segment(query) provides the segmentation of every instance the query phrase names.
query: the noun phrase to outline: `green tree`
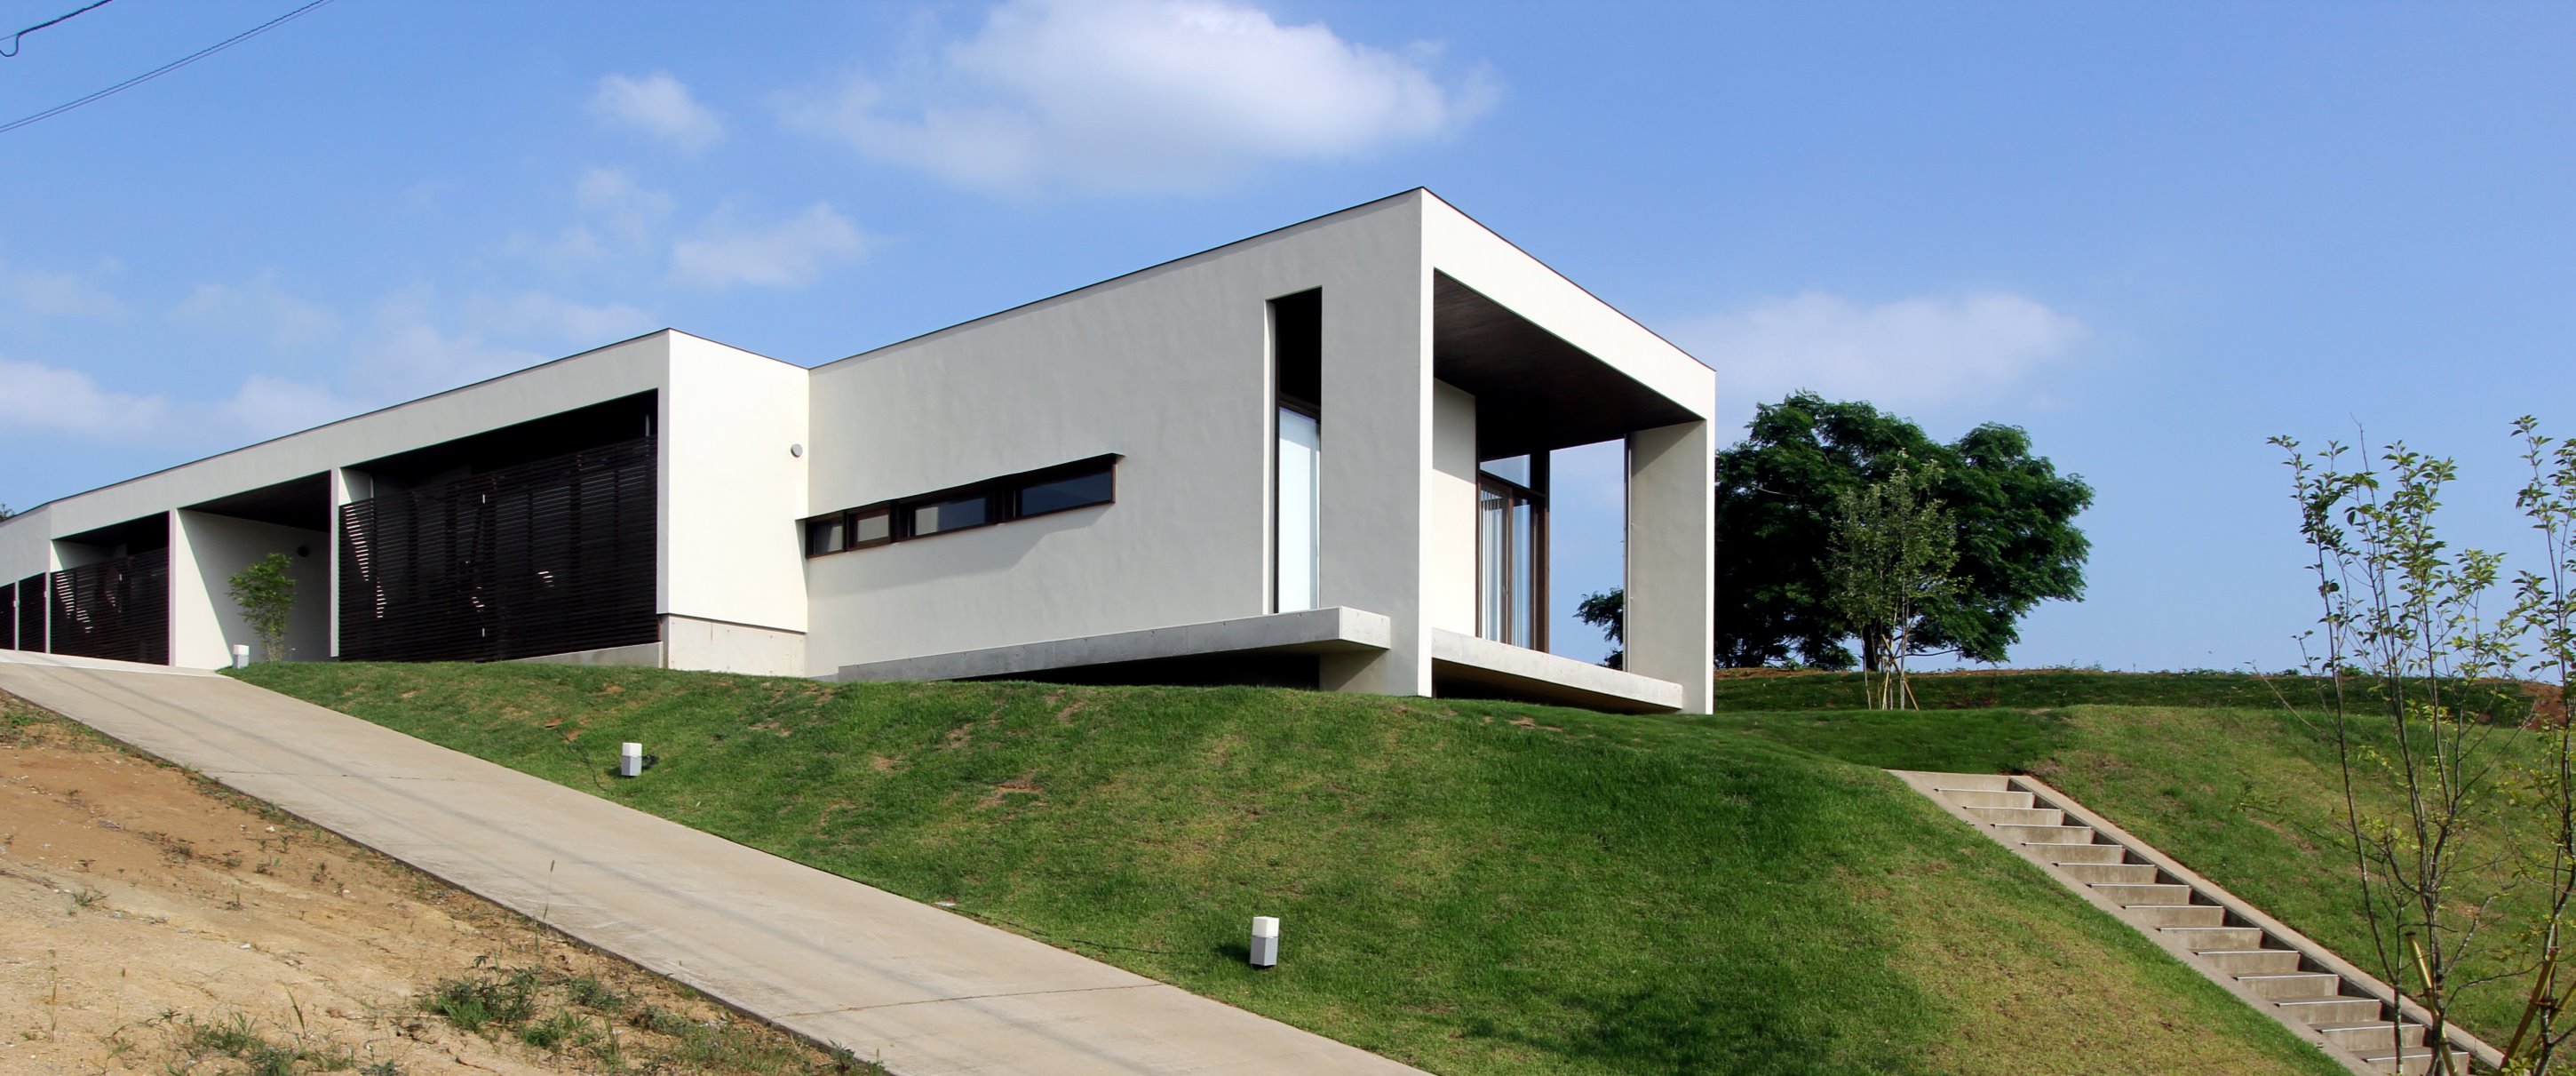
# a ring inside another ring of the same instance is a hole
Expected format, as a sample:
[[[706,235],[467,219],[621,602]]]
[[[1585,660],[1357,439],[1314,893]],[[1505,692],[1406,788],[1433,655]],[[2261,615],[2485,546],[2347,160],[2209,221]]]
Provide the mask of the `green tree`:
[[[283,660],[287,655],[285,639],[296,590],[289,558],[280,553],[270,553],[228,578],[229,593],[250,625],[262,650],[264,660]]]
[[[2089,542],[2072,521],[2092,501],[2093,491],[2078,475],[2060,475],[2051,460],[2033,454],[2029,435],[2017,426],[1982,424],[1950,444],[1937,443],[1912,422],[1861,402],[1830,402],[1808,391],[1759,407],[1745,439],[1719,453],[1716,460],[1716,663],[1733,668],[1798,663],[1844,670],[1856,664],[1848,643],[1856,631],[1832,606],[1824,561],[1838,497],[1886,478],[1901,465],[1939,469],[1929,495],[1947,507],[1955,525],[1956,587],[1933,609],[1909,644],[1913,653],[1953,652],[1971,660],[2001,662],[2018,639],[2017,622],[2042,600],[2081,600]],[[1623,597],[1612,590],[1604,607],[1617,610]],[[1876,669],[1876,655],[1864,652],[1865,666]]]
[[[1841,494],[1838,500],[1825,562],[1829,606],[1860,637],[1874,674],[1868,678],[1868,696],[1873,709],[1911,708],[1914,704],[1904,665],[1917,637],[1929,628],[1930,617],[1950,601],[1957,584],[1951,573],[1957,559],[1954,522],[1945,508],[1930,495],[1938,470],[1911,471],[1901,466],[1885,479]]]
[[[1600,663],[1611,668],[1624,668],[1623,632],[1624,628],[1624,593],[1621,589],[1587,595],[1579,602],[1575,615],[1577,619],[1602,631],[1606,639],[1616,647]]]

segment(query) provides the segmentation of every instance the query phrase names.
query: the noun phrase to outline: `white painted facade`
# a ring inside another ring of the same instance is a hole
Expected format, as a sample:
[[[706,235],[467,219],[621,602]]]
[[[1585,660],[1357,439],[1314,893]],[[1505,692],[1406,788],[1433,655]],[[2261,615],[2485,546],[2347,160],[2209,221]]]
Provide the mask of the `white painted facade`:
[[[1400,694],[1501,693],[1628,709],[1706,711],[1711,647],[1711,371],[1431,195],[1419,189],[808,370],[669,330],[47,504],[0,524],[0,584],[115,552],[79,539],[144,534],[158,515],[170,550],[169,661],[210,668],[246,635],[222,579],[265,552],[300,550],[293,657],[337,657],[343,549],[333,533],[276,522],[311,489],[313,520],[384,491],[361,465],[584,407],[651,394],[655,446],[654,641],[553,658],[818,677],[1021,676],[1121,668],[1149,678],[1162,662],[1265,660],[1324,689]],[[1571,447],[1570,437],[1628,439],[1629,671],[1621,673],[1479,638],[1479,453]],[[808,557],[805,520],[1074,462],[1115,457],[1112,502]],[[1321,289],[1315,612],[1282,611],[1277,593],[1278,378],[1271,300]],[[1533,395],[1567,400],[1563,416],[1532,404]]]

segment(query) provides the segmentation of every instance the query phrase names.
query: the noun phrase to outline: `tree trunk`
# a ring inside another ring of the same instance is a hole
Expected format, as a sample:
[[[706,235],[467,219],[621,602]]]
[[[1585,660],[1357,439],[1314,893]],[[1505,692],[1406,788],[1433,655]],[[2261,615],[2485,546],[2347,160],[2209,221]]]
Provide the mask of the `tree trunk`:
[[[1862,665],[1864,673],[1875,673],[1881,671],[1883,659],[1880,634],[1874,630],[1864,630],[1861,634],[1863,645]]]

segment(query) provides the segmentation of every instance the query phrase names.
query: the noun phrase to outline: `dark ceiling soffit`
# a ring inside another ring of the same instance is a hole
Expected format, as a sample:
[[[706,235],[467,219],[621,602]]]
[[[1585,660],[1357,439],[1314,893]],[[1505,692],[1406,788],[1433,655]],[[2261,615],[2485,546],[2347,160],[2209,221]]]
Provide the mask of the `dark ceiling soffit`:
[[[107,548],[122,545],[134,550],[161,548],[168,546],[168,518],[165,512],[151,515],[97,528],[76,534],[57,537],[54,541]]]
[[[1441,272],[1434,271],[1434,377],[1478,397],[1478,458],[1494,459],[1618,439],[1636,431],[1700,420],[1698,415],[1509,308]]]
[[[310,530],[330,530],[330,494],[329,477],[327,471],[182,507],[186,511],[199,512]]]

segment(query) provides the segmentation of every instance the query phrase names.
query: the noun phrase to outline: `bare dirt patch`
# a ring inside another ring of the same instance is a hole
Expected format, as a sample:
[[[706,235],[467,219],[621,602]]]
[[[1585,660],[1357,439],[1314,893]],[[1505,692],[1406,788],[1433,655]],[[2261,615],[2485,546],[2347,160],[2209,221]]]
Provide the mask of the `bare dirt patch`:
[[[0,1072],[56,1073],[273,1071],[338,1071],[390,1074],[614,1072],[830,1073],[849,1063],[728,1011],[674,983],[573,943],[545,927],[182,771],[135,755],[6,695],[0,695]],[[423,999],[480,984],[528,985],[525,1016],[485,1023],[478,1035],[424,1009]]]

